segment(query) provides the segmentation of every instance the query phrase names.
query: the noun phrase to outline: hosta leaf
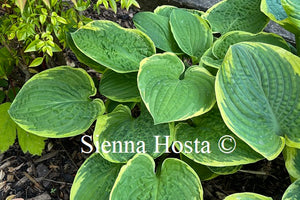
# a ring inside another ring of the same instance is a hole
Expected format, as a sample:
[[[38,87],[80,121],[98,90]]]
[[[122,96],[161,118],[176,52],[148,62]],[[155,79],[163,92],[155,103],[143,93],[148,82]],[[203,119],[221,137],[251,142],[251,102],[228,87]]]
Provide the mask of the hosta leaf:
[[[216,91],[217,101],[223,118],[227,126],[238,136],[247,143],[255,150],[269,160],[276,158],[283,149],[285,142],[285,136],[287,145],[297,147],[300,143],[299,131],[300,117],[300,76],[300,58],[281,48],[267,44],[257,43],[240,43],[234,45],[228,50],[221,68],[217,74],[216,85]]]
[[[138,71],[139,67],[139,64],[141,60],[154,54],[155,52],[155,47],[153,43],[147,35],[140,31],[135,29],[126,29],[113,22],[104,20],[97,21],[93,21],[82,27],[71,35],[76,46],[80,51],[88,57],[100,64],[120,73],[124,73]]]
[[[271,197],[267,197],[259,194],[247,192],[243,193],[239,193],[233,194],[229,196],[228,196],[223,200],[272,200],[272,198]]]
[[[114,183],[117,176],[122,165],[120,164],[111,163],[102,158],[99,154],[95,153],[90,156],[81,166],[76,175],[71,189],[70,199],[73,200],[94,199],[101,200],[105,200],[109,199],[109,195]]]
[[[216,167],[208,166],[209,169],[216,174],[221,175],[226,175],[233,174],[240,170],[243,167],[240,165],[236,166],[232,166],[222,167]]]
[[[218,69],[220,68],[223,61],[223,59],[219,59],[215,57],[212,51],[212,47],[210,48],[205,52],[201,58],[201,60],[199,64],[199,66],[202,66],[203,64],[210,67]]]
[[[181,160],[188,164],[189,166],[193,168],[193,169],[197,174],[201,181],[210,180],[220,175],[216,174],[209,169],[208,166],[207,166],[197,163],[183,155],[184,154],[180,154]]]
[[[168,148],[172,141],[169,138],[169,143],[166,145],[156,145],[156,137],[154,136],[159,136],[159,143],[165,143],[162,141],[166,141],[166,137],[170,136],[170,130],[168,124],[157,125],[153,125],[153,120],[144,105],[141,109],[141,113],[139,117],[135,119],[131,116],[131,111],[127,106],[119,105],[113,112],[106,115],[100,116],[97,121],[96,126],[94,133],[94,139],[95,145],[99,147],[100,154],[106,159],[112,162],[125,162],[132,158],[136,153],[144,153],[146,152],[155,158],[168,151]],[[108,143],[112,145],[101,148],[103,143],[104,146]],[[120,142],[122,145],[118,144],[114,145],[114,142]],[[171,131],[173,126],[174,125],[170,124]],[[158,149],[155,148],[158,146]],[[129,142],[129,144],[125,143]]]
[[[169,18],[164,16],[158,15],[154,13],[148,12],[142,12],[135,14],[133,19],[134,23],[137,28],[145,33],[151,38],[154,43],[156,47],[162,50],[176,53],[180,53],[181,51],[176,42],[172,34],[170,25],[169,24]]]
[[[29,152],[30,154],[37,155],[41,155],[43,150],[45,147],[45,142],[46,138],[35,135],[27,132],[18,126],[17,125],[18,141],[21,148],[24,153]]]
[[[12,119],[10,117],[8,113],[8,109],[10,108],[11,104],[12,103],[5,103],[0,105],[0,153],[2,153],[7,150],[8,150],[10,146],[14,144],[16,137],[16,125]]]
[[[300,29],[300,1],[298,0],[281,0],[282,5],[284,9],[289,17],[289,18],[296,28],[297,26],[299,31]]]
[[[266,15],[272,20],[279,24],[283,27],[291,32],[296,33],[294,34],[299,34],[300,32],[299,25],[298,28],[296,24],[293,24],[293,20],[287,13],[285,9],[290,13],[288,14],[296,13],[293,11],[291,11],[297,7],[293,7],[295,6],[289,7],[285,0],[262,0],[261,3],[261,11]],[[282,3],[284,3],[286,8],[283,7]]]
[[[49,137],[56,138],[72,136],[80,134],[87,130],[97,117],[104,112],[105,108],[103,102],[99,99],[92,100],[88,98],[96,94],[96,89],[90,76],[83,69],[79,69],[63,66],[46,70],[36,75],[26,82],[16,97],[11,106],[9,113],[12,118],[20,127],[29,132],[44,137]]]
[[[216,4],[206,11],[205,17],[209,22],[212,27],[213,32],[218,32],[222,34],[231,31],[238,30],[245,31],[253,33],[257,33],[262,31],[268,23],[269,19],[260,11],[260,6],[261,0],[242,0],[244,1],[236,0],[225,0]]]
[[[213,53],[217,58],[222,59],[224,58],[227,51],[231,45],[241,42],[247,42],[245,41],[252,42],[260,42],[269,44],[277,46],[285,49],[289,51],[290,51],[290,49],[287,43],[281,36],[271,33],[266,33],[262,32],[257,34],[252,34],[248,32],[240,31],[233,31],[225,34],[218,39],[214,44],[212,48]]]
[[[171,14],[174,9],[178,9],[177,7],[168,5],[161,5],[163,6],[158,6],[154,11],[155,14],[163,16],[170,18],[170,16]]]
[[[134,108],[136,104],[136,102],[124,102],[122,103],[118,102],[108,99],[105,101],[106,113],[110,113],[113,112],[113,111],[117,106],[121,104],[126,106],[130,108],[130,110]]]
[[[76,57],[79,61],[80,62],[97,71],[98,72],[103,73],[105,70],[107,68],[100,64],[88,57],[79,50],[74,43],[74,42],[69,32],[68,34],[67,32],[66,37],[67,44],[72,51],[75,55]]]
[[[177,43],[182,51],[195,59],[199,61],[200,58],[207,49],[212,45],[213,41],[213,37],[212,32],[210,27],[205,20],[198,16],[187,11],[180,9],[174,9],[171,14],[170,19],[171,30]]]
[[[300,198],[300,179],[299,179],[296,181],[288,187],[284,194],[282,198],[282,200],[296,200]]]
[[[285,160],[285,165],[287,170],[291,177],[296,179],[300,179],[300,149],[294,148],[293,148],[286,146],[283,152],[283,153]]]
[[[115,101],[122,102],[137,102],[141,101],[141,100],[137,85],[137,73],[129,73],[123,74],[117,73],[111,70],[106,70],[102,77],[99,88],[101,94]]]
[[[175,54],[169,53],[165,53],[163,54],[158,54],[143,60],[138,75],[138,86],[142,98],[154,120],[155,124],[188,119],[202,114],[211,109],[215,102],[215,96],[213,88],[214,86],[214,77],[205,69],[197,66],[189,67],[186,71],[183,63]]]
[[[192,119],[194,125],[192,126],[185,124],[181,123],[176,126],[175,130],[174,141],[180,141],[182,145],[176,143],[177,149],[182,149],[182,154],[183,154],[194,161],[204,165],[220,167],[227,166],[233,166],[251,163],[253,163],[263,158],[262,156],[261,156],[253,150],[245,143],[233,134],[226,126],[223,121],[217,108],[213,108],[210,112],[200,116]],[[192,141],[188,144],[186,142],[188,141]],[[192,152],[191,150],[188,146],[192,147]]]
[[[199,178],[192,168],[185,163],[177,159],[171,158],[165,160],[162,165],[160,173],[155,174],[155,164],[152,158],[146,154],[137,154],[134,158],[129,161],[126,165],[122,167],[120,172],[114,185],[110,197],[111,200],[145,199],[161,200],[162,199],[191,199],[198,200],[203,199],[203,190]]]

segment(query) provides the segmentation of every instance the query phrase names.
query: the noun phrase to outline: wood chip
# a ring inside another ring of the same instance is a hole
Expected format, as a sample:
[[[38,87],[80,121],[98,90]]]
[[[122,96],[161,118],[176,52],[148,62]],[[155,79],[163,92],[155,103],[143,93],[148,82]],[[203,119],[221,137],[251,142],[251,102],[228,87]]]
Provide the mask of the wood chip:
[[[22,164],[16,167],[8,167],[8,170],[10,173],[18,171],[24,164],[23,162]]]
[[[12,174],[8,174],[7,177],[7,182],[14,182],[14,175]]]
[[[56,151],[52,152],[41,157],[35,160],[34,163],[39,163],[52,158],[56,156],[57,155],[59,151]]]
[[[24,174],[35,186],[41,190],[43,190],[43,187],[32,177],[27,173],[25,171]]]
[[[2,170],[0,170],[0,181],[2,181],[5,176],[5,172]]]
[[[0,190],[2,190],[2,188],[6,185],[6,181],[2,181],[4,182],[0,182]]]
[[[6,200],[13,200],[13,198],[17,195],[11,195],[7,197]]]

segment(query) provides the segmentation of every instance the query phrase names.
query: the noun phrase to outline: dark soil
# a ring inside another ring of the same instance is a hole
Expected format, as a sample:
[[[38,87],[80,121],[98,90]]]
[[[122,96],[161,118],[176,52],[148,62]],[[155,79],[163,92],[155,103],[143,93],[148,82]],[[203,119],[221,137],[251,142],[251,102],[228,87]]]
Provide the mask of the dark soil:
[[[0,155],[0,200],[18,198],[32,200],[69,200],[71,186],[77,171],[81,165],[89,155],[81,152],[81,148],[85,146],[81,142],[82,135],[76,137],[61,139],[47,139],[46,147],[41,157],[23,153],[17,143],[11,147],[8,151]],[[271,162],[265,160],[249,165],[244,166],[242,170],[232,175],[220,176],[212,180],[201,182],[204,189],[204,198],[207,200],[214,200],[221,199],[233,193],[242,192],[254,192],[271,197],[275,200],[279,200],[290,183],[289,176],[285,168],[282,156]],[[91,9],[84,13],[94,19],[103,19],[115,21],[125,27],[133,27],[132,18],[134,14],[139,10],[135,8],[132,8],[128,11],[119,9],[116,14],[109,10],[102,9],[99,15]],[[87,68],[79,63],[76,58],[69,50],[64,53],[68,64],[79,66]],[[99,79],[99,75],[92,70],[88,70],[94,78]],[[92,128],[84,134],[92,135]]]

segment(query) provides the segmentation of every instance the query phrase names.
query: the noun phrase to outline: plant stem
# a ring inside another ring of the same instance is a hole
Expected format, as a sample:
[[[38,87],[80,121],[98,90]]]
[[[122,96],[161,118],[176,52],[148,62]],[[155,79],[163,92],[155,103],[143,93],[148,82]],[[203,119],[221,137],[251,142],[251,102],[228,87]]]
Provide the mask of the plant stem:
[[[297,55],[300,56],[300,35],[295,35],[296,45],[297,51]]]

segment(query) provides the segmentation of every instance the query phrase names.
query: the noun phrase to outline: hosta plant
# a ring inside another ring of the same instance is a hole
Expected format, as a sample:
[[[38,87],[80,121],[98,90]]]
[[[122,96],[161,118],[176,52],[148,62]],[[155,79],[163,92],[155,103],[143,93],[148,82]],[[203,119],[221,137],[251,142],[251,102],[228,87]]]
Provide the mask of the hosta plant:
[[[96,151],[80,168],[75,178],[71,193],[71,199],[203,199],[203,190],[200,180],[208,180],[217,176],[234,173],[244,165],[264,159],[273,160],[284,150],[287,168],[294,180],[299,179],[300,111],[300,58],[292,53],[289,44],[278,35],[262,32],[270,19],[260,11],[260,0],[226,0],[214,6],[205,13],[171,6],[158,7],[154,12],[142,12],[135,15],[133,20],[137,29],[125,29],[113,22],[104,20],[91,22],[69,35],[68,42],[80,61],[102,73],[99,91],[106,99],[92,98],[98,90],[91,78],[84,70],[65,66],[61,66],[44,71],[36,75],[25,84],[10,107],[8,113],[18,126],[36,135],[57,138],[79,135],[84,132],[97,120],[93,136]],[[269,199],[271,198],[252,193],[238,193],[230,196],[225,199]],[[297,195],[297,180],[284,195]],[[237,12],[232,12],[232,5],[239,5]],[[221,34],[220,38],[213,37],[216,32]]]

